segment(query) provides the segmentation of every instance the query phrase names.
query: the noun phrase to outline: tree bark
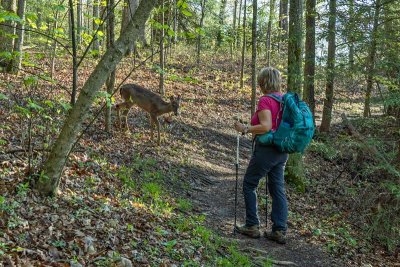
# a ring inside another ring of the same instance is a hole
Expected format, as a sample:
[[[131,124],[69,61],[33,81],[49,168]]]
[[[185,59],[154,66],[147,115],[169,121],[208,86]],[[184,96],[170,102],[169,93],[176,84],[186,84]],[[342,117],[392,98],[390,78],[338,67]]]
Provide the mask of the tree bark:
[[[267,64],[269,67],[271,64],[271,37],[272,25],[272,21],[274,16],[275,8],[275,0],[270,0],[270,6],[268,24],[267,29],[266,48],[267,56],[266,54]]]
[[[315,79],[315,28],[316,4],[316,0],[306,0],[306,30],[305,53],[304,81],[303,98],[309,106],[312,112],[314,119],[315,117],[315,98],[314,94],[315,88],[314,89]]]
[[[287,0],[282,0],[280,1],[279,20],[279,26],[283,31],[283,36],[282,34],[283,39],[285,39],[287,38],[288,30],[288,7],[289,1]]]
[[[94,16],[93,23],[93,30],[96,31],[99,26],[95,23],[95,19],[99,19],[100,17],[99,7],[100,3],[99,0],[94,0],[93,3],[93,18]],[[97,54],[96,57],[97,57],[100,51],[100,46],[99,37],[97,34],[94,38],[96,39],[93,42],[93,50],[97,51],[96,54]]]
[[[105,128],[106,132],[110,133],[112,131],[112,127],[111,104],[111,99],[109,99],[114,89],[116,70],[114,69],[109,76],[106,82],[107,98],[107,102],[110,104],[107,104],[105,112]],[[114,45],[115,41],[115,14],[114,12],[115,0],[107,0],[107,12],[108,16],[107,27],[107,49],[111,49]]]
[[[241,23],[241,18],[242,6],[242,2],[246,0],[238,0],[240,1],[239,6],[238,16],[237,31],[239,31]],[[240,34],[237,34],[236,43],[236,47],[239,47],[240,45]]]
[[[164,84],[164,70],[165,66],[164,65],[165,61],[164,50],[164,40],[165,32],[164,27],[162,27],[161,31],[160,42],[160,69],[159,88],[159,92],[161,95],[165,95]],[[164,25],[165,21],[164,14],[164,0],[161,0],[162,9],[161,16],[161,24]]]
[[[290,0],[289,19],[289,28],[288,51],[288,90],[296,92],[300,94],[301,93],[302,77],[301,66],[302,68],[302,11],[303,7],[302,4],[302,0]]]
[[[223,36],[222,29],[224,28],[225,20],[225,12],[227,1],[228,0],[221,0],[219,16],[219,26],[217,35],[217,39],[216,46],[219,47],[221,46],[223,40]]]
[[[43,195],[54,195],[58,188],[63,168],[73,147],[74,143],[78,140],[78,136],[81,131],[82,124],[89,112],[91,105],[94,100],[97,93],[106,80],[109,75],[124,56],[129,45],[136,40],[139,32],[139,28],[147,19],[152,9],[158,0],[148,0],[142,1],[124,33],[116,42],[114,46],[107,50],[85,83],[80,94],[75,106],[72,109],[65,120],[60,134],[52,147],[49,157],[45,164],[37,182],[36,187]]]
[[[77,7],[77,16],[76,33],[76,39],[78,47],[81,44],[82,40],[81,32],[83,25],[83,11],[82,13],[83,2],[82,0],[78,0]]]
[[[22,48],[24,40],[25,28],[24,24],[25,18],[25,11],[26,1],[24,0],[18,0],[18,3],[17,14],[20,18],[22,20],[22,24],[21,22],[17,24],[18,28],[16,31],[18,37],[15,41],[14,45],[14,49],[15,57],[12,62],[12,72],[14,73],[18,73],[21,68]]]
[[[349,68],[351,72],[351,74],[354,70],[354,44],[355,40],[354,35],[352,32],[354,29],[354,0],[349,0],[349,27],[348,31],[349,37]]]
[[[70,18],[71,39],[72,47],[72,57],[73,63],[72,61],[73,77],[72,86],[71,99],[70,101],[71,105],[74,105],[76,101],[77,87],[78,72],[77,71],[78,67],[77,62],[77,45],[76,34],[74,18],[74,11],[73,0],[69,0]]]
[[[206,0],[201,0],[201,13],[200,23],[199,25],[201,30],[203,28],[204,24],[205,10]],[[197,65],[201,64],[200,63],[201,45],[201,37],[202,37],[200,33],[199,32],[197,39]]]
[[[288,55],[288,90],[295,92],[301,95],[302,83],[301,77],[302,51],[302,12],[303,8],[302,4],[302,0],[290,0],[289,19]],[[287,164],[287,173],[286,177],[287,181],[295,186],[299,191],[303,192],[305,189],[305,173],[302,155],[303,154],[297,153],[290,155]]]
[[[256,97],[257,83],[256,70],[257,50],[257,0],[253,0],[253,11],[252,32],[252,82],[252,87],[251,108],[251,114],[250,118],[252,117],[256,110]]]
[[[375,61],[377,45],[377,38],[379,17],[381,5],[380,7],[380,0],[376,0],[375,7],[374,20],[372,32],[370,49],[367,62],[368,62],[367,71],[367,85],[364,106],[364,114],[363,112],[364,117],[369,117],[370,115],[370,100],[373,84],[375,69]]]
[[[326,70],[326,87],[324,103],[323,111],[322,120],[320,127],[320,132],[329,132],[332,117],[332,113],[334,92],[335,66],[335,58],[336,44],[335,40],[336,34],[336,0],[330,0],[329,5],[328,40],[328,56]]]
[[[139,2],[138,0],[125,0],[124,2],[124,6],[122,15],[121,30],[120,34],[122,34],[130,21],[132,16],[132,14],[134,14],[138,6]],[[127,55],[132,54],[130,53],[134,52],[135,46],[137,44],[131,44],[130,48],[128,50]]]
[[[233,29],[232,44],[233,48],[236,48],[237,30],[236,28],[237,16],[238,0],[234,0],[234,4],[233,19]]]
[[[4,21],[0,27],[0,51],[3,52],[7,52],[11,55],[13,51],[14,45],[14,38],[10,37],[11,36],[15,34],[15,23],[12,21]],[[14,0],[2,0],[1,3],[2,8],[7,11],[12,12],[16,12],[16,4]],[[12,61],[8,59],[2,58],[0,58],[0,65],[6,70],[4,71],[10,72],[12,68]]]
[[[245,61],[246,43],[246,29],[247,5],[246,0],[242,0],[244,1],[243,6],[243,13],[244,11],[243,18],[243,35],[242,52],[241,65],[240,82],[240,88],[242,89],[244,85],[244,69]]]

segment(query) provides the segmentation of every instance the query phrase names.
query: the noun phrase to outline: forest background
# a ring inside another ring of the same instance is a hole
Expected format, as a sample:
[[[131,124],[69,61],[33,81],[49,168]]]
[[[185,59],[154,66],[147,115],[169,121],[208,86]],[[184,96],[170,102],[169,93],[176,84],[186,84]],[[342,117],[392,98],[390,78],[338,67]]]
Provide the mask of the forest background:
[[[287,90],[296,92],[310,105],[318,130],[307,153],[291,155],[286,172],[290,198],[296,200],[290,218],[295,234],[350,265],[394,265],[399,258],[400,234],[399,206],[400,194],[400,18],[400,4],[393,0],[360,1],[272,0],[268,1],[252,0],[172,0],[168,1],[110,0],[64,0],[1,0],[0,19],[0,63],[2,70],[0,92],[0,178],[0,255],[7,264],[66,262],[70,264],[145,264],[161,262],[174,263],[224,265],[251,265],[254,255],[225,240],[226,232],[213,232],[205,226],[211,216],[201,217],[208,209],[196,207],[195,200],[180,197],[184,191],[191,198],[196,190],[200,192],[215,182],[210,177],[216,170],[200,169],[195,160],[199,153],[207,160],[216,156],[226,167],[234,161],[235,136],[231,128],[236,110],[246,121],[255,110],[257,95],[256,72],[266,66],[274,66],[282,72]],[[156,147],[147,139],[149,124],[139,111],[129,122],[135,125],[133,133],[123,133],[118,129],[112,107],[119,99],[118,87],[127,82],[134,82],[165,96],[183,94],[182,116],[178,118],[165,117],[162,147]],[[101,235],[100,230],[82,231],[71,236],[55,224],[68,220],[70,228],[92,226],[96,217],[111,211],[103,224],[113,229],[111,237],[127,234],[128,244],[94,245]],[[148,239],[136,233],[137,228],[145,233],[156,231],[155,237]],[[273,264],[274,254],[268,254],[259,264]],[[135,218],[137,214],[152,220],[150,226]],[[267,202],[260,194],[260,208],[264,209]],[[41,240],[38,235],[46,230],[49,238]],[[165,221],[173,221],[166,230],[161,226]],[[216,146],[223,156],[213,155]],[[55,214],[48,213],[55,205],[57,210]],[[77,208],[80,214],[67,215]],[[233,219],[222,217],[227,225]],[[209,135],[215,135],[216,139],[208,140]]]

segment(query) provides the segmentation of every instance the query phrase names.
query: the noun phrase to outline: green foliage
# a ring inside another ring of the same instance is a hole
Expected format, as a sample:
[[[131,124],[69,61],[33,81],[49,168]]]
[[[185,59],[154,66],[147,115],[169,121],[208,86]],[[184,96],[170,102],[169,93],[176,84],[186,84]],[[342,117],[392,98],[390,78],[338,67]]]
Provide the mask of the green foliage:
[[[336,148],[329,142],[321,142],[313,139],[308,149],[311,152],[313,152],[318,154],[324,158],[324,159],[332,161],[333,160],[339,156],[337,148]]]

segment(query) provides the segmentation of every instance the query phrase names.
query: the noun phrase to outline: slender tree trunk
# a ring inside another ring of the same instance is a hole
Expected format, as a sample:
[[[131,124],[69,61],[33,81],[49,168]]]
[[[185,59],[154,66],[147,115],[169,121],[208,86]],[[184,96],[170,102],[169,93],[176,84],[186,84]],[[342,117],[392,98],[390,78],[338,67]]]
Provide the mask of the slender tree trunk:
[[[95,21],[96,18],[99,18],[100,17],[99,6],[100,5],[99,0],[94,0],[93,3],[93,16],[95,19],[94,18],[93,21],[93,30],[96,31],[99,26],[99,25],[96,24]],[[100,49],[99,37],[97,34],[93,43],[93,50],[97,51],[97,55],[98,54]]]
[[[58,44],[56,41],[57,40],[53,40],[51,56],[51,68],[50,75],[51,79],[53,79],[55,71],[55,66],[57,54],[57,50]],[[54,30],[58,28],[59,13],[58,9],[55,14],[53,34],[52,36],[55,37],[55,35]],[[62,0],[61,3],[62,5],[64,2],[64,0]]]
[[[282,0],[280,1],[279,20],[279,26],[283,31],[283,33],[282,38],[285,40],[287,38],[288,30],[288,7],[289,1],[287,0]]]
[[[64,123],[61,131],[51,150],[48,159],[45,163],[42,171],[36,184],[36,188],[44,195],[54,195],[57,191],[63,169],[69,154],[75,143],[78,139],[79,133],[81,132],[82,124],[89,112],[91,105],[94,100],[97,93],[116,66],[124,56],[129,45],[136,40],[139,32],[139,25],[146,21],[152,9],[158,0],[147,0],[141,2],[138,9],[123,35],[117,40],[114,46],[107,50],[83,86],[82,91],[75,106],[70,111]]]
[[[288,90],[295,92],[301,95],[301,78],[302,48],[302,0],[290,0],[289,19],[289,27],[288,50]],[[286,178],[288,182],[296,186],[297,190],[304,192],[305,188],[305,173],[302,155],[303,154],[297,153],[290,155],[286,166],[287,172]]]
[[[89,11],[92,10],[91,5],[92,5],[91,0],[87,0],[86,5],[86,29],[87,27],[86,32],[89,34],[91,34],[92,30],[91,28],[92,24],[91,23],[91,19],[89,15]],[[82,13],[85,14],[85,12]]]
[[[124,5],[123,13],[122,15],[121,30],[120,34],[123,34],[124,31],[129,22],[130,22],[131,18],[136,10],[138,6],[139,2],[139,0],[125,0]],[[131,46],[127,53],[127,55],[128,55],[135,51],[136,43],[132,44],[131,45]]]
[[[219,26],[217,36],[217,41],[216,46],[219,47],[221,46],[223,40],[223,36],[222,29],[224,28],[225,20],[225,12],[227,1],[228,0],[221,0],[219,18]]]
[[[13,52],[14,44],[14,38],[9,37],[15,34],[15,22],[11,21],[4,21],[0,27],[0,52],[7,52],[11,54]],[[16,4],[14,0],[2,0],[1,3],[2,8],[7,11],[12,12],[16,12]],[[1,58],[0,59],[0,65],[6,70],[4,71],[10,72],[12,68],[12,61],[7,59]]]
[[[76,35],[74,19],[74,11],[73,0],[69,0],[70,16],[70,22],[71,36],[72,50],[73,56],[72,60],[73,60],[72,64],[73,72],[73,80],[72,85],[71,102],[70,100],[71,105],[74,105],[76,101],[77,87],[78,71],[77,73],[78,68],[77,61],[77,48]]]
[[[256,110],[256,95],[257,83],[256,70],[257,50],[257,0],[253,0],[253,11],[252,32],[252,87],[251,108],[251,115],[250,119],[252,117]]]
[[[164,84],[164,65],[165,61],[164,52],[164,39],[165,33],[164,28],[163,26],[161,30],[160,43],[160,71],[159,88],[159,92],[161,95],[165,95]],[[162,10],[163,10],[161,13],[161,24],[164,25],[164,0],[161,0]]]
[[[205,10],[206,0],[201,0],[201,12],[200,25],[200,29],[203,29],[204,24]],[[200,33],[199,32],[197,39],[197,65],[201,64],[200,63],[201,45],[201,37],[202,37]]]
[[[21,68],[22,48],[24,40],[25,27],[23,21],[25,21],[25,9],[26,1],[24,0],[18,0],[18,4],[17,15],[21,18],[22,22],[23,23],[18,23],[17,25],[19,29],[16,30],[18,38],[17,39],[14,44],[14,51],[16,54],[14,60],[13,58],[12,67],[12,72],[14,73],[18,73]]]
[[[106,82],[107,92],[107,104],[105,112],[105,129],[109,134],[112,130],[111,104],[111,95],[114,89],[116,70],[114,69],[109,76]],[[107,12],[108,16],[107,27],[107,49],[111,49],[115,43],[115,14],[114,12],[115,0],[107,0]]]
[[[303,98],[309,105],[314,118],[315,116],[315,98],[314,94],[315,74],[315,27],[316,5],[316,0],[306,0],[306,30],[305,53],[304,80]]]
[[[77,20],[76,35],[77,45],[80,46],[82,39],[81,32],[83,25],[83,11],[82,13],[83,2],[82,0],[78,0],[77,7]]]
[[[372,32],[370,49],[368,57],[367,76],[367,84],[365,100],[364,107],[364,117],[368,117],[370,114],[370,99],[372,90],[375,71],[375,61],[377,45],[377,40],[378,26],[380,10],[381,6],[380,5],[381,0],[376,0],[375,7],[374,20]]]
[[[349,22],[350,26],[349,33],[349,68],[351,72],[354,71],[354,44],[355,40],[353,32],[355,30],[354,27],[354,0],[349,0]]]
[[[241,22],[241,18],[242,6],[242,2],[247,0],[238,0],[240,1],[239,6],[238,19],[237,28],[238,33],[240,28]],[[236,36],[236,47],[240,47],[240,35],[239,32]]]
[[[322,132],[329,132],[331,123],[333,103],[334,91],[333,93],[334,88],[335,70],[335,58],[336,44],[335,40],[336,24],[336,0],[330,0],[329,5],[329,18],[328,27],[329,31],[328,36],[328,55],[326,71],[326,89],[324,103],[322,119],[320,130]]]
[[[232,30],[233,28],[232,41],[232,48],[236,48],[237,41],[236,43],[237,37],[237,27],[236,29],[237,16],[238,0],[234,0],[234,4],[233,21],[233,25]]]
[[[177,35],[178,37],[177,30],[177,24],[178,26],[177,21],[178,11],[177,4],[177,0],[174,0],[174,19],[173,23],[174,39],[174,44],[176,47],[177,41]],[[202,11],[203,13],[203,10]]]
[[[267,33],[266,46],[267,57],[266,55],[267,61],[267,65],[270,66],[271,64],[271,40],[272,22],[275,10],[275,0],[270,0],[269,21],[268,19]]]
[[[301,70],[302,62],[302,0],[290,0],[289,38],[288,41],[288,90],[296,92],[300,94],[302,86],[302,74]]]
[[[242,89],[244,85],[244,69],[245,61],[246,43],[246,19],[247,15],[246,14],[247,12],[246,3],[247,5],[246,0],[242,0],[244,1],[243,8],[243,13],[244,11],[243,18],[243,35],[242,52],[241,65],[240,84],[240,88]]]

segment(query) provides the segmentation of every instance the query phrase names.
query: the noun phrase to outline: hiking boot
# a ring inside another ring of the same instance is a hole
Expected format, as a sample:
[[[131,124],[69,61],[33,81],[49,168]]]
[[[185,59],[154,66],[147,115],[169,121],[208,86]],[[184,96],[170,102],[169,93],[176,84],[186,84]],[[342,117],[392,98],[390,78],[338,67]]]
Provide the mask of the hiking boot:
[[[286,233],[283,231],[273,231],[269,232],[265,232],[264,234],[264,237],[268,239],[276,242],[280,244],[286,244]]]
[[[260,235],[259,225],[247,226],[248,225],[244,225],[240,226],[236,226],[235,229],[238,233],[240,233],[244,235],[246,235],[253,238],[259,238],[261,234]]]

